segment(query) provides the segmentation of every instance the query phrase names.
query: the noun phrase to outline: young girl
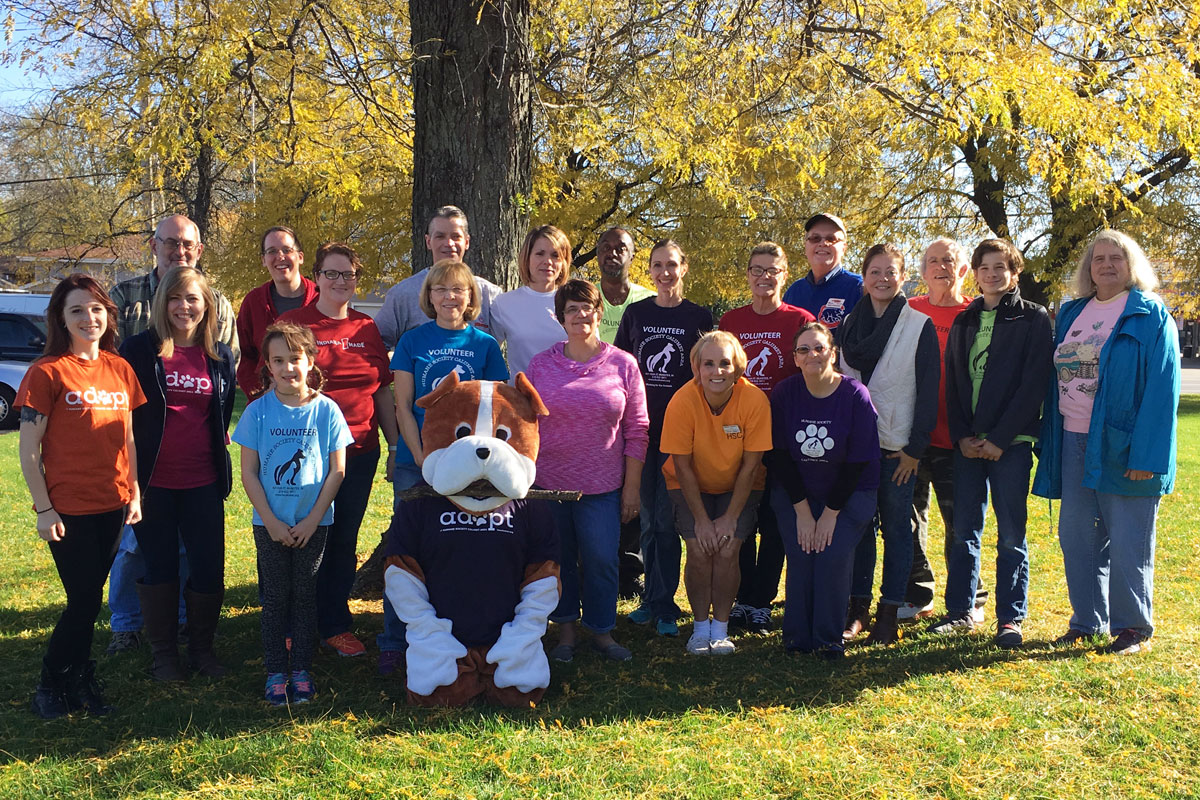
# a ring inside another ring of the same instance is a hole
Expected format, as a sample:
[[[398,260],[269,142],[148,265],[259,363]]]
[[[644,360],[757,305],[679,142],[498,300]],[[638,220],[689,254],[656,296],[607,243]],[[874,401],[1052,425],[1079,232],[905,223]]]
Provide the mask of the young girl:
[[[279,321],[268,328],[261,345],[264,356],[263,382],[272,388],[248,406],[241,417],[232,439],[241,446],[241,471],[243,486],[254,508],[253,523],[263,601],[262,634],[267,676],[265,698],[272,705],[307,702],[315,692],[309,671],[315,646],[316,604],[316,580],[334,511],[332,505],[345,474],[345,448],[354,440],[337,405],[319,392],[324,379],[316,365],[317,345],[310,329],[293,323]],[[287,635],[293,638],[289,681]]]
[[[32,497],[38,533],[48,544],[68,600],[51,636],[33,703],[33,711],[47,720],[81,709],[97,715],[109,712],[94,675],[95,661],[89,660],[94,626],[101,605],[102,591],[124,525],[137,523],[142,516],[130,411],[146,401],[133,370],[115,351],[117,309],[101,286],[90,276],[75,273],[57,285],[48,304],[46,355],[29,368],[14,404],[21,407],[19,450],[22,472]]]

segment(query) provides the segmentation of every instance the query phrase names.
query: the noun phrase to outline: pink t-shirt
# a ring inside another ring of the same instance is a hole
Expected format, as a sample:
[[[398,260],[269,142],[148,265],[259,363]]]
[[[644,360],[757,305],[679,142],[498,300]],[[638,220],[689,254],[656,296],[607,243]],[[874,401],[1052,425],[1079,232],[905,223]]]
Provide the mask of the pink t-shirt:
[[[170,489],[189,489],[208,485],[218,480],[212,454],[209,415],[211,411],[214,390],[203,348],[198,346],[175,347],[172,357],[162,359],[166,382],[166,413],[163,435],[149,486]]]
[[[1084,307],[1055,351],[1054,364],[1059,386],[1059,409],[1064,419],[1064,430],[1075,433],[1088,433],[1094,400],[1099,382],[1099,360],[1101,351],[1125,307],[1128,293],[1123,292],[1107,301],[1092,298]]]
[[[564,341],[532,357],[525,372],[550,413],[539,420],[540,447],[536,465],[538,485],[547,489],[580,491],[586,494],[600,494],[622,488],[626,456],[644,462],[648,438],[648,422],[645,391],[637,362],[627,353],[604,342],[598,355],[581,364],[564,356]]]
[[[721,317],[719,329],[735,335],[745,351],[748,361],[744,377],[767,395],[778,382],[798,371],[792,353],[793,340],[797,331],[804,323],[815,320],[809,311],[784,303],[778,309],[768,314],[759,314],[749,305],[730,310]]]

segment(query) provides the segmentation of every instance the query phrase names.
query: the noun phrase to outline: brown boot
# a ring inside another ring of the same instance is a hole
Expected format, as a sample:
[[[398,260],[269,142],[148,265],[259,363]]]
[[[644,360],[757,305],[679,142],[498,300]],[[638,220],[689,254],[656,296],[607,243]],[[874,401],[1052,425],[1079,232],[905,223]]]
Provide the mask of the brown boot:
[[[866,641],[866,645],[888,645],[898,641],[900,637],[898,628],[897,615],[899,606],[881,602],[877,605],[874,624]]]
[[[849,642],[858,636],[860,632],[869,627],[871,621],[870,614],[870,598],[850,596],[847,618],[843,638],[843,642]]]
[[[179,583],[145,585],[139,582],[137,588],[147,636],[150,643],[152,658],[150,673],[155,680],[165,682],[181,682],[187,680],[187,674],[181,664],[178,646],[178,603]]]
[[[227,670],[219,661],[213,649],[213,643],[223,598],[223,592],[209,594],[197,592],[188,587],[184,592],[188,623],[188,654],[192,667],[200,674],[208,677],[219,678],[226,674]]]

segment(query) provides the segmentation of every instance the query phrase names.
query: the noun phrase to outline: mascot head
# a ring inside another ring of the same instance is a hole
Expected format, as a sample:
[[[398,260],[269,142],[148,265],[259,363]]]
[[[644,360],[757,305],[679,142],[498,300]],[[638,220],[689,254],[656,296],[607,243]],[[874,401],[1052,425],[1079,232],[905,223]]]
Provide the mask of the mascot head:
[[[450,372],[433,391],[417,400],[417,405],[425,410],[422,434],[424,452],[423,477],[432,488],[465,511],[476,514],[486,513],[514,499],[524,498],[535,480],[535,464],[539,449],[538,417],[549,414],[537,392],[523,373],[517,373],[514,387],[501,382],[485,381],[459,382],[457,374]]]

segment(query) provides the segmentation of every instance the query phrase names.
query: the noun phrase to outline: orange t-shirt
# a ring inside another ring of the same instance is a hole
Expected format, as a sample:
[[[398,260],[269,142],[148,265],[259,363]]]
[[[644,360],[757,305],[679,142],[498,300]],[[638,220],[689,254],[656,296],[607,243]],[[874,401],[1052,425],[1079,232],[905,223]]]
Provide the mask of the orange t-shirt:
[[[31,365],[23,380],[14,405],[34,409],[48,418],[40,449],[50,501],[58,512],[73,515],[95,514],[116,510],[129,502],[129,456],[126,445],[131,410],[147,402],[130,364],[117,355],[102,350],[96,360],[84,360],[70,354],[44,358]]]
[[[669,402],[664,418],[661,446],[661,453],[690,455],[701,492],[708,494],[722,494],[733,490],[744,452],[768,452],[772,447],[770,405],[766,394],[742,376],[735,385],[730,399],[720,414],[713,414],[696,380],[690,381],[678,390]],[[672,458],[668,458],[663,469],[668,489],[680,489]],[[760,467],[755,478],[754,489],[761,490],[765,485],[765,470]]]

